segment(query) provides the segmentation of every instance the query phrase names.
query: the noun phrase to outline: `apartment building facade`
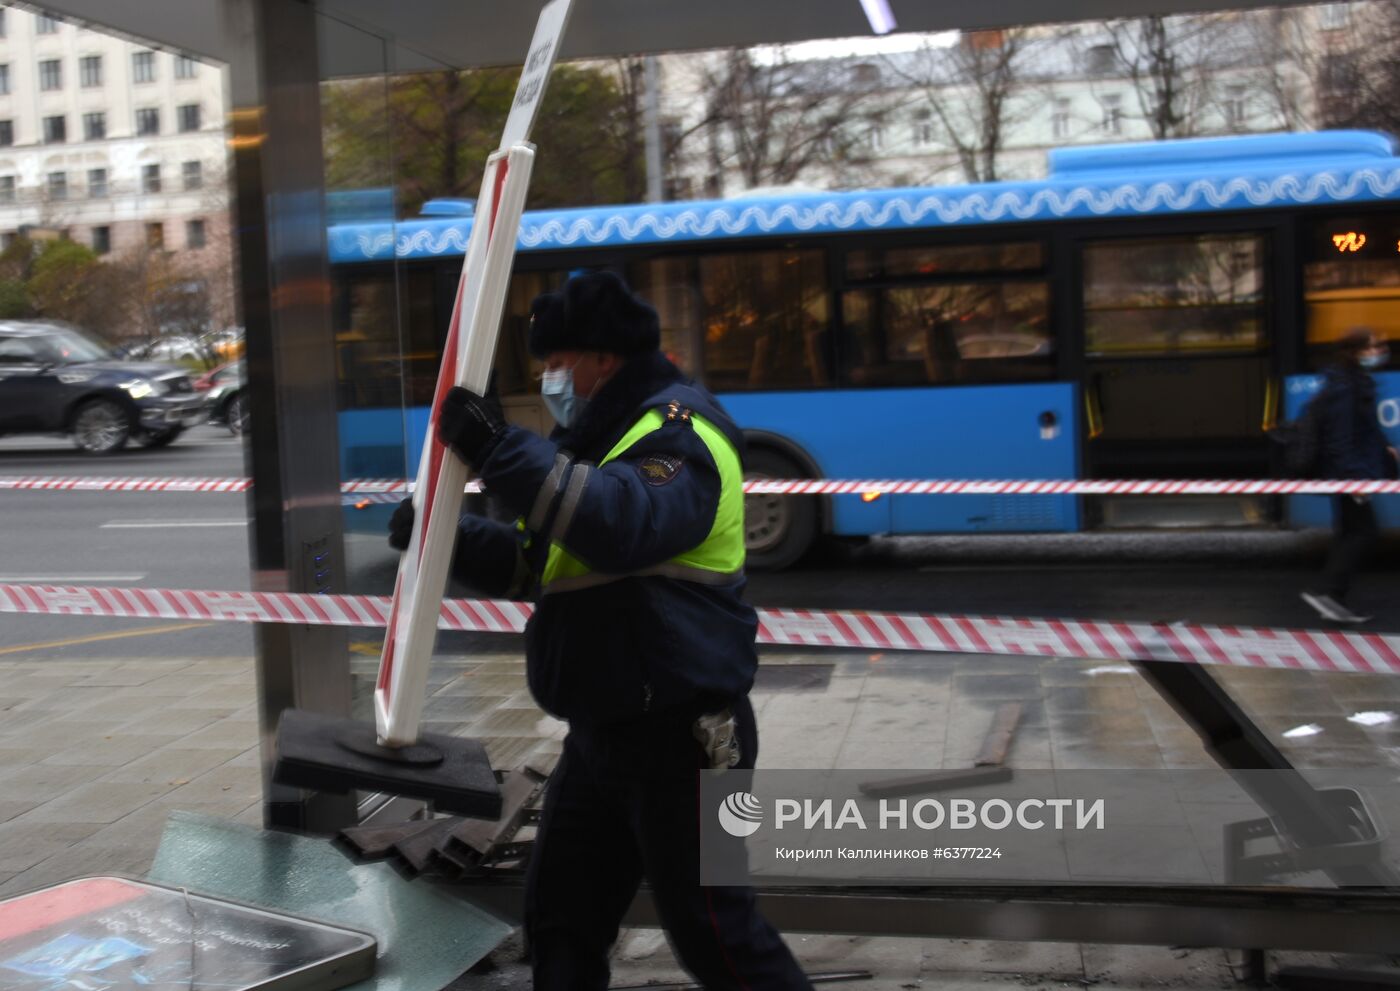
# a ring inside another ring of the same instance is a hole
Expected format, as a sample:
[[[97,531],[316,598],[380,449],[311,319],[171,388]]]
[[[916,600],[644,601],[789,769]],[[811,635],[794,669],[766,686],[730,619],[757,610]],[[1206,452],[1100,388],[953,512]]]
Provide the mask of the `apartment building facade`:
[[[1356,53],[1374,36],[1375,2],[1354,2],[1172,17],[1154,39],[1146,21],[1097,22],[913,38],[907,51],[871,56],[837,55],[796,63],[780,49],[763,49],[736,63],[717,52],[663,57],[662,111],[672,132],[688,136],[669,163],[668,184],[683,196],[735,197],[756,186],[785,185],[816,189],[903,186],[1039,178],[1045,174],[1048,150],[1064,146],[1336,127],[1327,109],[1329,93],[1345,102],[1352,94],[1336,83],[1337,67],[1357,65]],[[752,162],[756,149],[771,160]],[[1161,127],[1164,110],[1172,126]]]
[[[44,14],[36,9],[0,5],[0,246],[23,233],[39,237],[65,236],[111,258],[147,251],[178,258],[185,272],[206,283],[198,291],[232,300],[232,269],[228,239],[228,195],[222,69]]]

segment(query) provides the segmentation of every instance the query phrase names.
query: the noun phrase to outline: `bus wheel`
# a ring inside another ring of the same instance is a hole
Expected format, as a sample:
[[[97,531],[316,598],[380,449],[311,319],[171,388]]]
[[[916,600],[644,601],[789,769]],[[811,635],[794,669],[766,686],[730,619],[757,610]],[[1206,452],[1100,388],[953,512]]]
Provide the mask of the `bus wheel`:
[[[752,570],[775,571],[785,569],[801,558],[810,548],[817,534],[817,508],[815,497],[783,495],[745,495],[745,531],[748,568]],[[745,480],[773,478],[788,479],[802,477],[805,473],[789,459],[769,450],[756,448],[750,450],[745,470]]]

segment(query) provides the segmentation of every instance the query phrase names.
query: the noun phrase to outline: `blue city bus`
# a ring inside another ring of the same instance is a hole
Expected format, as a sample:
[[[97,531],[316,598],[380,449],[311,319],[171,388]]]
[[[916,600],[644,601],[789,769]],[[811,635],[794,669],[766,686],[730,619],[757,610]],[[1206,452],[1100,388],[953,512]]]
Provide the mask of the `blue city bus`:
[[[756,477],[1037,478],[1269,477],[1277,459],[1266,434],[1281,416],[1295,416],[1337,338],[1357,324],[1400,339],[1400,159],[1392,137],[1370,132],[1334,131],[1052,149],[1043,180],[529,212],[524,216],[496,368],[496,385],[511,418],[539,429],[548,426],[524,343],[528,301],[580,269],[615,269],[658,309],[666,352],[719,396],[750,438],[747,472]],[[334,219],[328,232],[341,392],[340,455],[345,477],[412,475],[472,218],[470,201],[433,201],[419,218],[395,223]],[[846,537],[893,534],[1042,532],[1161,525],[1268,525],[1325,521],[1326,500],[899,496],[749,499],[747,514],[751,564],[771,568],[792,564],[822,534]],[[1400,374],[1381,373],[1383,422],[1400,441]],[[1400,525],[1398,507],[1385,505],[1386,523]]]

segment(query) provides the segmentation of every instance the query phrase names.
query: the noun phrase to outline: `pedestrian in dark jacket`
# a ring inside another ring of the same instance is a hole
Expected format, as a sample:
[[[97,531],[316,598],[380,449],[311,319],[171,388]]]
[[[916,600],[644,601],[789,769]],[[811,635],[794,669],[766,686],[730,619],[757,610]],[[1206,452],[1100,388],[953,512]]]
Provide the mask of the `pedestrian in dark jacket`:
[[[526,630],[527,673],[532,695],[545,710],[570,722],[563,754],[552,777],[527,876],[526,923],[536,989],[606,989],[610,947],[644,876],[679,960],[706,988],[805,989],[810,985],[779,936],[756,911],[752,889],[699,885],[699,771],[711,767],[753,768],[758,736],[748,695],[756,668],[756,615],[745,600],[741,433],[715,400],[659,353],[658,315],[612,274],[593,272],[532,303],[528,347],[546,363],[541,393],[560,426],[547,439],[506,423],[497,405],[464,389],[451,390],[440,413],[440,435],[474,467],[488,493],[520,517],[515,527],[473,516],[462,518],[453,576],[488,595],[533,596],[538,604]],[[405,502],[390,525],[398,547],[411,530],[411,504]]]
[[[1389,357],[1386,342],[1367,329],[1355,329],[1339,343],[1337,362],[1325,372],[1322,388],[1312,402],[1319,403],[1320,473],[1326,479],[1384,479],[1396,476],[1397,452],[1388,442],[1378,419],[1375,384],[1369,372],[1384,365]],[[1371,618],[1354,613],[1345,603],[1354,577],[1377,540],[1378,530],[1373,505],[1365,495],[1338,495],[1333,497],[1335,536],[1325,565],[1321,588],[1302,593],[1302,597],[1322,618],[1337,622],[1360,623]]]

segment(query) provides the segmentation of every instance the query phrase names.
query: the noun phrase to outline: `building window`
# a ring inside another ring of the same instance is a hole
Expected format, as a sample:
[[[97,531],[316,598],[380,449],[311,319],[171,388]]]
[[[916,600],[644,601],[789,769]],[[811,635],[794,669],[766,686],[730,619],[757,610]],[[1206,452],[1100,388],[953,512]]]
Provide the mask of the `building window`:
[[[15,203],[16,199],[16,178],[12,175],[0,176],[0,203],[9,204]]]
[[[0,95],[7,95],[11,92],[10,77],[10,68],[8,64],[4,64],[0,66]]]
[[[1100,99],[1103,113],[1102,128],[1105,133],[1117,135],[1122,133],[1122,96],[1118,94],[1107,94]]]
[[[80,58],[80,83],[82,87],[87,88],[101,87],[103,83],[103,62],[101,56],[88,56]]]
[[[102,255],[108,254],[111,249],[111,226],[96,226],[91,229],[91,247],[95,254]]]
[[[44,143],[49,144],[66,142],[66,118],[61,115],[44,117],[43,122]]]
[[[6,9],[0,8],[0,38],[7,37]]]
[[[1245,124],[1246,118],[1246,89],[1244,85],[1234,84],[1226,87],[1224,107],[1226,123],[1229,128],[1234,129],[1242,128]]]
[[[1051,122],[1053,138],[1062,139],[1069,137],[1070,125],[1070,100],[1066,98],[1058,98],[1054,100]]]
[[[55,201],[67,200],[67,181],[66,172],[49,172],[47,179],[47,187],[50,200]]]
[[[164,250],[165,245],[164,232],[164,225],[160,222],[152,222],[146,224],[146,232],[147,246],[154,250]]]
[[[883,125],[876,121],[870,125],[866,135],[866,146],[870,152],[877,153],[884,149],[884,132]]]
[[[183,187],[186,191],[197,190],[202,187],[202,163],[198,161],[187,161],[182,164]]]
[[[186,222],[186,241],[188,249],[199,249],[205,247],[206,241],[205,221],[201,220],[190,220]]]
[[[54,59],[50,60],[44,60],[39,63],[40,77],[40,90],[45,91],[51,91],[61,89],[62,83],[61,60]]]
[[[144,193],[160,193],[161,187],[160,164],[148,164],[142,166],[142,188]]]
[[[59,23],[58,19],[50,15],[44,14],[38,14],[36,17],[36,34],[53,34],[57,33]]]
[[[104,168],[88,169],[88,194],[90,198],[105,198],[108,194],[108,183],[107,170]]]
[[[1112,44],[1101,44],[1090,47],[1085,54],[1085,68],[1088,73],[1095,75],[1107,75],[1113,72],[1117,63],[1117,54],[1115,48]]]
[[[133,83],[147,83],[155,81],[155,53],[151,51],[135,52],[132,57],[133,63]]]
[[[197,64],[195,60],[187,56],[180,55],[175,57],[175,77],[178,79],[192,79],[196,78],[197,70]]]
[[[178,122],[178,128],[180,132],[192,132],[200,129],[200,107],[197,103],[188,105],[182,105],[177,108]]]
[[[144,108],[136,110],[137,135],[157,135],[160,131],[159,110],[155,108]]]
[[[12,146],[14,142],[13,131],[13,122],[10,120],[0,120],[0,147],[7,147]]]
[[[1320,27],[1325,30],[1344,30],[1350,25],[1350,18],[1348,5],[1344,3],[1323,4],[1319,9]]]
[[[934,143],[934,128],[931,111],[924,109],[916,112],[912,126],[913,144],[917,147],[924,147]]]
[[[83,115],[84,133],[85,140],[92,141],[102,140],[106,137],[105,118],[105,112],[91,112]]]

